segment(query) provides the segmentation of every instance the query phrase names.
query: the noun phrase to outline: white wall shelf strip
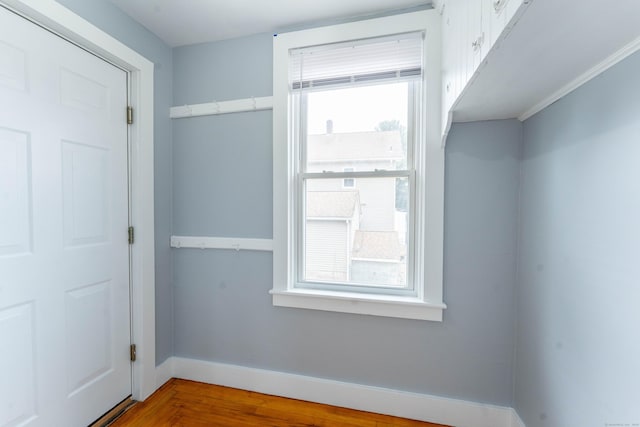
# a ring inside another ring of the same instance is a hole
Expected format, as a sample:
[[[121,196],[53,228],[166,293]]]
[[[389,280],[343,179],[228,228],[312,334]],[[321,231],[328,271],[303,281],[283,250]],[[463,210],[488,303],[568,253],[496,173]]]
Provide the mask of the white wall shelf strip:
[[[217,102],[215,101],[207,103],[195,104],[170,107],[170,118],[174,119],[210,115],[215,115],[240,112],[267,110],[272,109],[273,104],[271,95],[266,97],[256,97]]]
[[[273,251],[273,243],[272,239],[244,238],[211,237],[193,236],[171,236],[171,248],[178,248],[216,249],[229,249],[238,251],[242,250],[269,251]]]

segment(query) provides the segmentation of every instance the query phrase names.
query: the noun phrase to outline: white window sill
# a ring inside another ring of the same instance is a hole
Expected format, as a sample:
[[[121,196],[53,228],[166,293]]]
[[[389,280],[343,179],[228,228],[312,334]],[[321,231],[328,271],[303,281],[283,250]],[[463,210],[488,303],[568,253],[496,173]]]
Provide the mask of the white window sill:
[[[447,306],[443,303],[428,302],[419,298],[381,295],[361,294],[346,292],[339,292],[303,289],[296,289],[283,291],[272,289],[270,293],[273,299],[273,305],[277,306],[359,314],[410,319],[437,321],[442,321],[442,313]]]

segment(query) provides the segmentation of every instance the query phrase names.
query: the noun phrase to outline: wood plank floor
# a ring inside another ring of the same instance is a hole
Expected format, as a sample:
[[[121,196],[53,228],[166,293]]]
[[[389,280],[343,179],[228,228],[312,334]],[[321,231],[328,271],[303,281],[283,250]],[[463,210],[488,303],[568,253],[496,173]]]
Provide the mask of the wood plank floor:
[[[228,426],[295,427],[311,426],[324,427],[337,426],[346,427],[444,427],[440,425],[359,411],[261,394],[247,391],[176,379],[172,379],[145,401],[136,404],[113,423],[110,427],[139,427],[143,426],[164,427],[197,427]]]

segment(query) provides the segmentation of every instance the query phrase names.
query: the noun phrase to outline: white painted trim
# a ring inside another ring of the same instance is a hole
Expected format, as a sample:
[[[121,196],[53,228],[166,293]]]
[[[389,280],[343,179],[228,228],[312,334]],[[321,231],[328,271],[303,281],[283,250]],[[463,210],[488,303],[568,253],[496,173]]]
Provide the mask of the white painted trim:
[[[171,248],[187,248],[210,249],[229,249],[238,251],[240,250],[273,251],[273,241],[270,239],[246,238],[207,237],[199,236],[171,236]]]
[[[443,122],[444,128],[443,126],[442,133],[442,139],[441,148],[444,150],[446,146],[447,138],[453,123],[453,107],[447,111],[443,111],[443,113],[446,117],[446,122]]]
[[[531,117],[542,110],[602,73],[614,65],[623,60],[640,49],[640,36],[617,51],[564,86],[523,113],[517,118],[521,121],[524,121]]]
[[[340,292],[334,291],[297,288],[283,291],[278,291],[274,289],[269,291],[272,296],[273,306],[291,307],[327,311],[389,317],[419,320],[442,321],[443,311],[447,306],[442,303],[433,303],[427,302],[417,297],[408,297],[379,294],[360,294],[353,292]]]
[[[160,388],[164,384],[172,378],[174,377],[173,366],[173,358],[169,356],[164,362],[157,366],[155,371],[156,375],[156,389]]]
[[[196,104],[180,106],[175,106],[170,108],[170,118],[174,119],[191,117],[232,113],[239,112],[266,110],[272,109],[273,103],[271,95],[266,97],[256,97],[225,101]]]
[[[170,363],[174,377],[247,390],[267,394],[343,407],[459,427],[511,427],[512,409],[510,408],[389,389],[287,373],[177,357],[173,357],[165,363]]]
[[[515,409],[511,408],[511,422],[510,427],[527,427],[517,413]]]
[[[5,5],[37,23],[48,28],[84,48],[129,71],[130,89],[130,102],[136,112],[136,121],[130,128],[131,158],[132,172],[131,177],[132,223],[136,229],[136,242],[132,247],[132,341],[136,343],[138,360],[133,365],[132,397],[137,400],[143,400],[156,390],[155,363],[155,282],[154,245],[153,118],[153,87],[154,65],[141,55],[53,0],[0,0]]]

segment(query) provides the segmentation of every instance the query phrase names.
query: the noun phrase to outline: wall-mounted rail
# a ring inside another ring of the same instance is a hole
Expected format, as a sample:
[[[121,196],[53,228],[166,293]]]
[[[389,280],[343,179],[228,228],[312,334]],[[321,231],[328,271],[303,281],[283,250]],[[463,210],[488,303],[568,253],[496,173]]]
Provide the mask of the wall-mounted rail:
[[[242,250],[269,251],[273,251],[273,243],[272,239],[244,238],[211,237],[195,236],[171,236],[171,248],[178,248],[216,249],[227,249],[239,251]]]
[[[256,97],[224,101],[219,102],[215,101],[212,102],[179,106],[170,107],[170,118],[175,119],[210,115],[214,115],[243,112],[266,110],[272,109],[273,105],[272,96],[265,97]]]

